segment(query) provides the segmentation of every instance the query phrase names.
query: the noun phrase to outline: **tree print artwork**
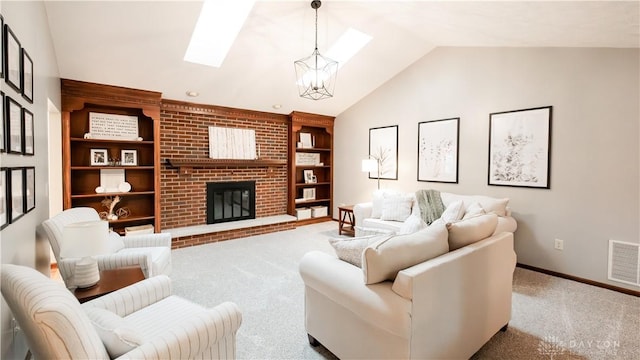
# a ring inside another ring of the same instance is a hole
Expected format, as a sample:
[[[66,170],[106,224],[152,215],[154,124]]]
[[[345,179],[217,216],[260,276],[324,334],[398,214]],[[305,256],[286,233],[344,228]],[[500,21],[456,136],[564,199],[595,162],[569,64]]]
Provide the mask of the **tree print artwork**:
[[[390,126],[375,128],[371,128],[369,134],[369,155],[370,157],[379,161],[379,179],[388,179],[397,180],[398,172],[397,166],[398,158],[398,125]],[[369,175],[370,178],[378,178],[378,173]]]

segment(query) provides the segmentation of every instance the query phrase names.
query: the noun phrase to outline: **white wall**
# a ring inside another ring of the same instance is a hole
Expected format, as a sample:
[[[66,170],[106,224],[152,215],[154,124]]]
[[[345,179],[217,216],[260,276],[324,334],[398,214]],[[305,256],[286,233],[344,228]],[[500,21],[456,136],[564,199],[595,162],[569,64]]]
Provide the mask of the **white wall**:
[[[0,157],[2,167],[35,166],[36,172],[36,208],[0,232],[0,256],[2,263],[20,264],[35,267],[48,274],[49,260],[49,247],[46,239],[36,234],[36,227],[48,217],[49,208],[47,192],[48,160],[48,102],[50,101],[60,109],[60,82],[52,43],[49,33],[48,23],[43,1],[18,2],[14,1],[2,1],[0,11],[4,18],[5,24],[9,25],[34,62],[34,103],[30,104],[4,82],[4,79],[0,80],[3,93],[19,101],[22,106],[28,108],[34,115],[35,156],[23,156],[3,153]],[[26,351],[24,343],[12,341],[11,315],[6,303],[2,299],[1,306],[1,341],[2,345],[0,358],[24,358]]]
[[[430,188],[448,192],[508,197],[519,227],[516,233],[516,252],[521,263],[617,286],[640,290],[635,287],[607,280],[608,239],[614,239],[638,243],[640,214],[639,141],[640,58],[638,49],[502,48],[438,48],[337,117],[335,128],[335,145],[334,204],[339,205],[367,201],[377,184],[360,171],[360,163],[368,154],[368,128],[399,124],[399,181],[382,180],[382,187],[411,191]],[[550,190],[493,186],[487,184],[489,113],[538,107],[553,105]],[[459,184],[417,182],[417,122],[460,116]],[[564,239],[564,251],[554,250],[553,245],[555,238]]]

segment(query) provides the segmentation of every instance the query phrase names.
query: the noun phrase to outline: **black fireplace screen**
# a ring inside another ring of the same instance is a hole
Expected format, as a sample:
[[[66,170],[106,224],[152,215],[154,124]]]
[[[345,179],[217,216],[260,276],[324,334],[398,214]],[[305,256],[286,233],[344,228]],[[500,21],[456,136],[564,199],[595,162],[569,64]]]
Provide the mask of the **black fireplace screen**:
[[[247,181],[245,182],[213,182],[207,183],[207,224],[211,224],[248,219],[255,219],[255,181]]]

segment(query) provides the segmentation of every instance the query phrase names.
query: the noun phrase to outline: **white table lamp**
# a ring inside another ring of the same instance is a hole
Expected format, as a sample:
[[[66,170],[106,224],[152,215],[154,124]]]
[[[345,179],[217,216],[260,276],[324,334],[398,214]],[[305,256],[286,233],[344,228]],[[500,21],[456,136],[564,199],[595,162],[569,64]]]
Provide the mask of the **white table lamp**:
[[[374,158],[369,158],[371,159],[366,159],[362,160],[362,172],[376,172],[377,174],[377,178],[378,182],[377,185],[379,190],[380,188],[380,167],[379,160]]]
[[[66,225],[63,230],[63,240],[60,251],[61,258],[82,258],[76,264],[73,279],[74,285],[80,288],[86,288],[94,285],[99,281],[100,277],[97,261],[91,256],[106,254],[109,252],[108,243],[108,222],[100,220],[93,221],[81,222]]]

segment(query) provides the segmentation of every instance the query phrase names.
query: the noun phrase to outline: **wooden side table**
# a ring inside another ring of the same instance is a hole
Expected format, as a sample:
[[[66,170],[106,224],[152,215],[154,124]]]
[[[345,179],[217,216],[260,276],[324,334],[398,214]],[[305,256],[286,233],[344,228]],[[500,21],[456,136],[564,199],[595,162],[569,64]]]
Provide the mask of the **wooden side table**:
[[[342,235],[344,233],[355,237],[355,219],[353,211],[353,205],[347,205],[338,207],[339,211],[339,235]]]
[[[100,281],[95,285],[88,288],[77,288],[74,290],[74,294],[81,304],[82,303],[94,299],[120,289],[133,284],[144,279],[144,275],[140,267],[125,267],[116,269],[100,271]]]

